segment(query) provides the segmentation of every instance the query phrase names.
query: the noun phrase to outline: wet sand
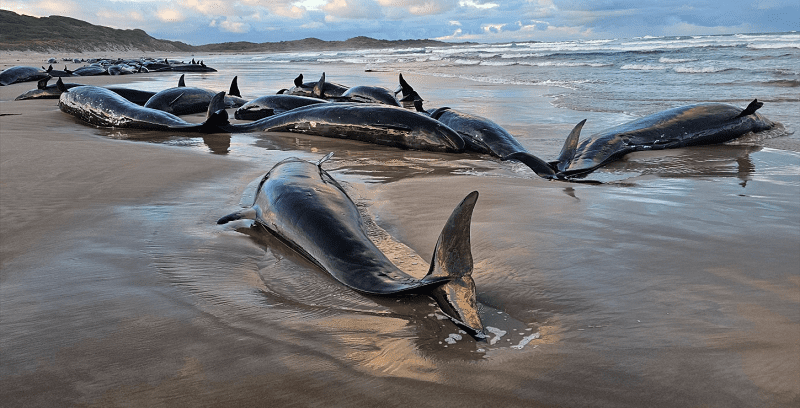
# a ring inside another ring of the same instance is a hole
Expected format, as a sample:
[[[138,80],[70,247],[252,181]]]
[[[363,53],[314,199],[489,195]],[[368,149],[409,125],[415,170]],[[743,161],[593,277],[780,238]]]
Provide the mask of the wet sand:
[[[796,154],[744,146],[698,149],[659,156],[640,154],[611,167],[609,173],[642,173],[619,184],[596,187],[548,182],[531,176],[522,167],[478,157],[409,152],[329,139],[286,136],[253,140],[243,136],[220,141],[222,151],[263,143],[277,148],[256,157],[214,154],[213,142],[204,149],[112,139],[60,112],[55,100],[13,102],[14,97],[35,86],[34,82],[0,87],[0,302],[3,406],[231,406],[252,405],[327,406],[440,406],[462,401],[478,406],[712,406],[716,407],[795,406],[800,400],[800,231],[797,174],[780,172],[796,164]],[[458,201],[473,189],[481,193],[473,220],[472,239],[476,283],[486,325],[507,331],[479,344],[466,338],[449,345],[442,341],[457,330],[438,318],[430,301],[413,297],[389,300],[362,296],[347,290],[266,235],[240,225],[216,227],[214,220],[238,207],[247,185],[288,154],[315,159],[331,149],[338,152],[328,169],[387,232],[429,260],[442,224]],[[568,126],[511,123],[522,133],[550,132],[566,136]],[[86,83],[100,84],[142,80],[140,76],[85,78]],[[540,335],[522,347],[513,348],[533,332]]]

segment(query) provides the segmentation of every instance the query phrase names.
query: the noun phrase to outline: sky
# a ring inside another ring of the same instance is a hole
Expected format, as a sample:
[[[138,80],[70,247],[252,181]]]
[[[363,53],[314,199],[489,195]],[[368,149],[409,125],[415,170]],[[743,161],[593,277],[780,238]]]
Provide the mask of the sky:
[[[530,0],[131,0],[1,0],[0,8],[37,17],[56,15],[66,16],[105,26],[122,29],[140,28],[155,38],[186,42],[195,45],[233,41],[274,42],[314,37],[326,40],[341,40],[361,36],[390,40],[409,39],[436,39],[444,41],[506,42],[513,41],[554,41],[662,36],[780,32],[800,30],[800,0],[794,0]]]

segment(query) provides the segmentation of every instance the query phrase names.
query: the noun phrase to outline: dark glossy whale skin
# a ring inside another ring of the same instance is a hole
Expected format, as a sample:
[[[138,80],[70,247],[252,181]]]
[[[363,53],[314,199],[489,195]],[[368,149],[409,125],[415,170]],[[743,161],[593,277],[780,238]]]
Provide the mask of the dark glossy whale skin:
[[[359,85],[350,88],[341,95],[340,97],[346,101],[369,103],[379,103],[394,106],[401,106],[393,92],[386,88],[374,86],[368,86]]]
[[[296,95],[282,94],[263,96],[252,100],[238,108],[234,113],[235,118],[241,120],[258,120],[270,116],[286,112],[300,107],[328,102],[322,99],[315,98]]]
[[[178,72],[217,72],[217,70],[213,68],[206,66],[203,64],[171,64],[168,70]]]
[[[127,100],[118,94],[108,89],[94,86],[79,86],[62,93],[59,100],[59,106],[60,110],[95,126],[107,127],[133,128],[155,130],[213,132],[221,131],[217,124],[227,124],[227,114],[223,109],[220,113],[224,118],[216,116],[202,124],[190,123],[174,115],[154,109],[145,108]]]
[[[274,233],[290,246],[314,262],[343,284],[359,291],[372,294],[388,294],[409,291],[423,286],[445,282],[447,278],[434,278],[418,280],[400,270],[376,247],[364,232],[365,228],[358,209],[339,184],[326,172],[314,164],[298,159],[291,158],[278,163],[263,179],[254,203],[261,210],[257,221]]]
[[[596,133],[578,144],[572,157],[561,169],[561,173],[568,177],[585,174],[616,160],[629,153],[637,151],[654,150],[723,143],[740,137],[750,132],[757,132],[771,129],[776,124],[755,112],[742,116],[743,108],[721,103],[700,103],[671,109],[657,113]]]
[[[72,71],[68,71],[66,67],[66,65],[64,70],[55,70],[52,65],[48,65],[50,66],[45,70],[50,77],[70,77],[75,76]]]
[[[4,86],[22,82],[38,81],[50,77],[46,72],[37,68],[28,66],[13,66],[0,72],[0,85]]]
[[[470,247],[470,220],[478,193],[473,191],[458,205],[445,225],[436,247],[429,273],[421,279],[415,278],[396,267],[367,236],[363,219],[356,206],[340,185],[319,165],[295,158],[288,158],[275,165],[262,179],[252,206],[244,211],[231,214],[220,219],[218,225],[244,218],[253,219],[296,251],[317,265],[343,284],[362,293],[384,295],[411,292],[423,292],[433,297],[448,316],[477,334],[482,334],[483,327],[477,312],[474,283],[471,278],[473,262]]]
[[[320,81],[312,82],[307,82],[303,83],[303,76],[301,73],[294,81],[294,86],[286,91],[285,94],[323,98],[333,98],[340,97],[350,88],[340,84],[325,81],[325,74],[323,73]],[[323,85],[320,87],[320,83]]]
[[[142,106],[159,110],[176,115],[182,115],[198,113],[206,111],[209,103],[216,93],[209,90],[191,87],[176,87],[163,90],[156,93]]]
[[[105,75],[109,75],[108,71],[105,67],[99,66],[91,65],[89,66],[85,66],[75,69],[72,73],[78,76],[88,76]]]
[[[464,138],[467,149],[501,158],[517,152],[527,152],[526,148],[519,143],[514,137],[498,124],[486,118],[449,109],[429,110],[433,117],[459,133]]]
[[[226,128],[232,132],[280,131],[296,132],[319,136],[357,140],[377,144],[408,149],[449,152],[461,152],[464,148],[464,141],[456,132],[440,122],[433,119],[402,108],[378,104],[346,103],[329,103],[311,105],[299,108],[249,123],[230,125]]]
[[[39,81],[37,89],[30,90],[18,96],[15,100],[45,99],[57,99],[60,97],[63,88],[69,89],[75,87],[80,86],[83,84],[67,83],[62,82],[60,87],[58,83],[49,85],[47,83],[50,78],[47,78]]]
[[[467,150],[473,151],[494,156],[504,160],[518,160],[533,170],[538,176],[549,179],[558,178],[555,170],[545,161],[532,154],[501,126],[486,118],[446,108],[441,108],[426,112],[433,117],[454,130],[464,139]],[[582,127],[582,123],[576,127],[577,131]]]
[[[156,92],[142,90],[129,88],[118,86],[108,86],[106,88],[118,94],[124,98],[138,105],[143,106]]]
[[[176,115],[183,115],[206,112],[211,99],[218,93],[205,89],[192,87],[178,86],[180,87],[169,88],[156,93],[144,103],[144,107],[155,109]],[[241,98],[225,96],[225,108],[232,108],[241,106],[245,103]]]

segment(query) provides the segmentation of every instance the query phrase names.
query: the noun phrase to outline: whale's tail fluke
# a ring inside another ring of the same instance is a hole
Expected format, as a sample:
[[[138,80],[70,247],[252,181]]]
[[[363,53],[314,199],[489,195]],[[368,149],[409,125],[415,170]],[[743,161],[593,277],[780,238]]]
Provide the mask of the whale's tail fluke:
[[[754,99],[739,115],[734,118],[738,118],[750,115],[754,113],[760,108],[763,106],[763,102],[760,102],[756,99]]]
[[[586,122],[586,118],[575,126],[565,141],[559,156],[555,162],[550,163],[554,170],[560,172],[564,172],[570,165],[574,157],[582,128]]]
[[[558,178],[556,171],[551,166],[551,165],[531,153],[522,151],[523,152],[518,152],[512,153],[501,158],[502,161],[512,160],[516,160],[521,162],[527,166],[539,176],[543,178],[550,179]]]
[[[320,79],[315,85],[313,88],[311,96],[317,98],[321,99],[325,99],[324,90],[326,78],[325,80],[325,73],[323,72]]]
[[[575,126],[566,140],[556,161],[547,162],[528,152],[516,152],[502,157],[502,160],[516,160],[521,162],[530,168],[539,176],[543,178],[565,180],[569,178],[567,170],[574,157],[582,128],[587,120],[583,120]],[[592,171],[581,173],[583,175],[587,174]]]
[[[402,75],[403,74],[399,74],[399,85],[394,92],[396,96],[399,92],[402,92],[403,97],[405,98],[415,93],[414,89],[405,81]]]
[[[230,125],[229,116],[225,108],[225,92],[223,91],[215,95],[211,100],[208,108],[205,123],[204,121],[199,130],[204,133],[223,133],[228,131],[227,126]]]
[[[444,226],[436,245],[430,269],[425,279],[447,277],[451,278],[448,282],[434,288],[430,295],[434,298],[441,309],[445,313],[458,324],[472,330],[475,337],[483,337],[483,325],[478,313],[475,284],[472,278],[473,266],[470,239],[470,228],[472,215],[478,196],[478,191],[473,191],[456,207]]]

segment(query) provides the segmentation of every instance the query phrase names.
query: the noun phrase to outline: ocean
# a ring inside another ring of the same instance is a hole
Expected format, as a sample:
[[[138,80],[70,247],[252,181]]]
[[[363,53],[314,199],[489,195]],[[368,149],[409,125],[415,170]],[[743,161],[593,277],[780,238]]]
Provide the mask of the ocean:
[[[651,113],[695,102],[722,102],[745,107],[753,98],[765,103],[759,113],[783,126],[721,145],[635,153],[590,175],[600,186],[541,180],[524,165],[483,155],[421,152],[297,134],[188,135],[118,129],[96,129],[66,118],[63,127],[88,137],[119,139],[125,149],[162,148],[166,154],[192,152],[233,169],[153,195],[75,214],[86,223],[52,235],[47,246],[3,263],[3,375],[6,400],[24,401],[25,392],[37,392],[39,401],[89,405],[444,406],[593,406],[597,407],[686,406],[732,407],[795,406],[800,400],[800,66],[800,33],[775,33],[461,45],[422,48],[257,54],[169,55],[170,59],[201,59],[218,73],[186,73],[186,85],[225,91],[235,75],[245,100],[287,89],[298,74],[313,82],[324,72],[329,82],[397,88],[399,73],[421,94],[426,108],[446,106],[489,118],[506,128],[536,156],[554,160],[573,125],[587,118],[582,137]],[[442,226],[454,207],[469,191],[479,191],[471,232],[478,302],[488,338],[479,342],[447,320],[425,296],[376,297],[359,294],[343,286],[263,230],[242,222],[218,227],[214,221],[246,204],[254,183],[276,163],[290,155],[316,161],[330,151],[336,154],[324,166],[381,230],[428,262]],[[178,74],[153,73],[134,79],[127,86],[156,91],[176,85]]]

